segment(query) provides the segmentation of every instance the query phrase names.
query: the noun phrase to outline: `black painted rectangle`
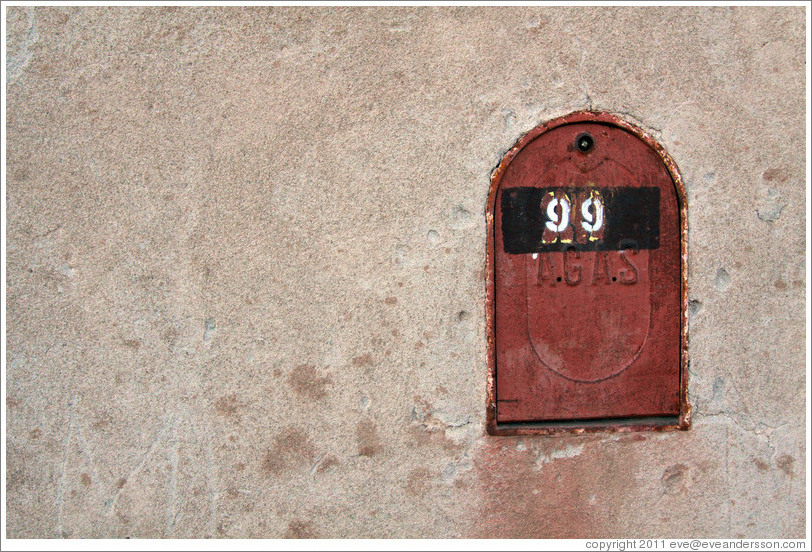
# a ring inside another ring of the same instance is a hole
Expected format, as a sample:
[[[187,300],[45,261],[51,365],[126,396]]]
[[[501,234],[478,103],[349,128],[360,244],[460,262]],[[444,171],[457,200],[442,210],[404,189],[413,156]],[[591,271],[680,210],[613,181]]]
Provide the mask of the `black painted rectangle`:
[[[564,192],[570,198],[586,188],[546,188],[518,187],[501,190],[502,232],[505,252],[512,254],[521,254],[572,249],[580,251],[597,251],[635,249],[657,249],[660,244],[659,219],[660,189],[655,187],[617,187],[597,188],[604,204],[603,239],[582,243],[542,242],[543,231],[549,218],[541,206],[544,196],[550,192]],[[569,226],[581,224],[581,205],[572,205]]]

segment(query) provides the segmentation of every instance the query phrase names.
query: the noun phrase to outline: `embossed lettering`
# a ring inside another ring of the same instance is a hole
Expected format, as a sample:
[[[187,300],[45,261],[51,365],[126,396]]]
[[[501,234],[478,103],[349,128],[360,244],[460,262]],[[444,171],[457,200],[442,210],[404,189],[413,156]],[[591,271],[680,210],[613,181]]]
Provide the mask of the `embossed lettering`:
[[[605,284],[609,285],[611,282],[608,263],[608,256],[606,251],[600,251],[595,253],[595,259],[593,267],[592,280],[591,282],[593,286],[600,280],[605,280]]]
[[[564,276],[566,284],[572,286],[576,285],[581,282],[582,267],[580,263],[573,263],[570,258],[570,255],[574,255],[576,259],[580,259],[581,255],[579,251],[568,248],[564,253]]]
[[[553,270],[553,254],[548,252],[549,253],[540,253],[538,260],[538,264],[537,285],[543,285],[545,280],[549,280],[550,286],[555,286],[556,282]]]
[[[622,250],[618,253],[620,258],[627,268],[619,270],[619,279],[622,284],[629,285],[636,283],[638,280],[638,268],[627,258],[626,254],[636,254],[635,250]]]

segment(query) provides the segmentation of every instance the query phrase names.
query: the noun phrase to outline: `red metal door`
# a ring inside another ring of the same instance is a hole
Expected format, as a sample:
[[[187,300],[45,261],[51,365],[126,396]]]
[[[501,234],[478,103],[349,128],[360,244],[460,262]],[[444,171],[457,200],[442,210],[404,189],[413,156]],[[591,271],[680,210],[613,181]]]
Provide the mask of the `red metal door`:
[[[584,428],[687,428],[689,422],[685,375],[687,337],[685,279],[685,200],[679,174],[664,150],[642,131],[611,115],[582,112],[548,123],[531,131],[506,155],[493,177],[488,214],[489,431],[497,434],[546,432]]]

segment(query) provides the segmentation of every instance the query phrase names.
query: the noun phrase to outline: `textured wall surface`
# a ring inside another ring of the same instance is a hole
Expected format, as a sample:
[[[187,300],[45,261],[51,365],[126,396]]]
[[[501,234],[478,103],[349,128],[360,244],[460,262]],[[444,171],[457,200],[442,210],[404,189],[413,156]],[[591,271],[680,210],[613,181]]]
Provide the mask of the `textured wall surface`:
[[[7,504],[9,537],[548,537],[695,536],[802,537],[805,531],[804,254],[804,10],[793,8],[425,8],[65,8],[7,9]],[[612,111],[652,133],[677,161],[689,198],[690,392],[695,424],[689,432],[498,439],[485,434],[486,341],[484,316],[485,208],[491,171],[520,135],[545,120],[584,108]]]

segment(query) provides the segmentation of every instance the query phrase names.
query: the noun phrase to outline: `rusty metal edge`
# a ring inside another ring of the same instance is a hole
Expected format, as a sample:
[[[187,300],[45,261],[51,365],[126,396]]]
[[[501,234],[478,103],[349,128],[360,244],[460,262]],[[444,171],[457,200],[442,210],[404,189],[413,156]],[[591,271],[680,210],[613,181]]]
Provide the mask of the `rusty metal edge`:
[[[653,431],[658,432],[682,430],[687,429],[682,426],[680,421],[676,423],[660,424],[612,424],[565,428],[555,427],[525,427],[527,428],[514,427],[504,428],[496,425],[495,433],[490,433],[491,435],[502,436],[521,436],[544,435],[571,434],[606,433],[629,433],[643,431]]]
[[[541,124],[524,134],[503,157],[491,176],[486,215],[487,240],[486,255],[486,306],[487,357],[488,369],[487,380],[486,429],[488,434],[497,436],[575,434],[603,432],[620,432],[688,430],[691,425],[691,408],[688,396],[688,371],[689,365],[688,342],[688,283],[687,279],[688,229],[687,195],[681,175],[675,162],[662,145],[644,130],[612,113],[593,111],[577,111]],[[681,299],[680,410],[677,424],[662,424],[625,425],[611,424],[600,426],[558,428],[554,427],[512,428],[500,428],[497,423],[494,311],[494,212],[496,195],[503,175],[512,160],[526,145],[546,132],[562,125],[589,122],[611,125],[626,130],[641,139],[660,157],[670,174],[677,193],[680,220],[681,282]]]

